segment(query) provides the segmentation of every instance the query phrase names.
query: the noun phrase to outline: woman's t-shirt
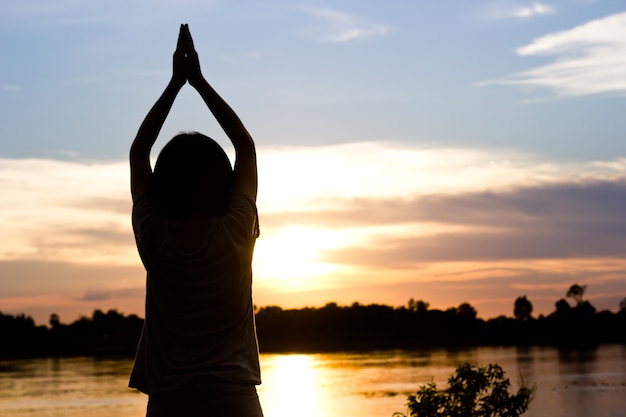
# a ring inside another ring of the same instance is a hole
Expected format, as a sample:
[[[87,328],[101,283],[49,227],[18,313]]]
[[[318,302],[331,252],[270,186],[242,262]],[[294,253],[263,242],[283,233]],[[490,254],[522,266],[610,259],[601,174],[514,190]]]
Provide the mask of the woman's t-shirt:
[[[191,251],[182,250],[172,237],[174,223],[155,212],[146,193],[136,199],[133,206],[132,222],[139,254],[147,272],[145,311],[145,321],[130,380],[129,386],[151,395],[167,392],[181,387],[197,376],[206,376],[241,384],[260,384],[260,373],[251,289],[252,278],[251,263],[255,242],[259,232],[256,205],[246,194],[235,192],[232,197],[228,212],[225,216],[205,218],[197,224],[205,238],[199,246]]]

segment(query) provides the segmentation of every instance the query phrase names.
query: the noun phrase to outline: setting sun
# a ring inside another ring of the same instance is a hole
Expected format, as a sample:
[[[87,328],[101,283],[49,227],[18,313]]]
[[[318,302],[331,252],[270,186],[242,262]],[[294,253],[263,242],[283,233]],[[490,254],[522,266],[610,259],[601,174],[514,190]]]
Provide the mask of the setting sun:
[[[317,287],[315,277],[337,273],[342,267],[338,265],[325,262],[320,259],[321,252],[331,250],[343,245],[349,240],[349,236],[342,232],[325,229],[316,229],[297,226],[288,226],[273,233],[269,233],[257,242],[254,261],[255,275],[269,281],[277,281],[276,285],[306,289],[313,289]]]

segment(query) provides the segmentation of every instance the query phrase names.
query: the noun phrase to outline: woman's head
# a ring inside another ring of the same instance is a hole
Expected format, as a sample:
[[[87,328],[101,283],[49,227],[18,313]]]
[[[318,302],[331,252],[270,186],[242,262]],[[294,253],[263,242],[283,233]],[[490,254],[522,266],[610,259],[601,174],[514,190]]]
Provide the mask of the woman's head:
[[[150,198],[156,209],[164,215],[172,218],[199,215],[221,215],[226,212],[232,191],[233,181],[233,173],[229,159],[219,144],[210,138],[199,133],[194,132],[179,134],[167,143],[158,156],[151,182],[149,192]]]

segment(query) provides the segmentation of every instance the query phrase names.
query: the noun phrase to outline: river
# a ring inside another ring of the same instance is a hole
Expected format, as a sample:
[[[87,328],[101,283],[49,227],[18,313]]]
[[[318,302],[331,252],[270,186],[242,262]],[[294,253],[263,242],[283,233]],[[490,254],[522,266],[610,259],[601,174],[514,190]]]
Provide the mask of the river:
[[[442,389],[458,363],[465,362],[482,365],[497,363],[503,368],[515,389],[521,376],[527,383],[537,385],[536,394],[525,417],[626,417],[626,345],[604,345],[593,349],[583,350],[561,350],[550,347],[484,347],[456,350],[435,349],[411,351],[401,350],[394,351],[270,354],[261,354],[263,383],[258,389],[265,417],[331,417],[335,416],[390,417],[395,411],[406,412],[406,396],[432,380]],[[139,417],[145,415],[146,396],[126,387],[132,359],[79,358],[33,359],[0,361],[0,417],[121,417]]]

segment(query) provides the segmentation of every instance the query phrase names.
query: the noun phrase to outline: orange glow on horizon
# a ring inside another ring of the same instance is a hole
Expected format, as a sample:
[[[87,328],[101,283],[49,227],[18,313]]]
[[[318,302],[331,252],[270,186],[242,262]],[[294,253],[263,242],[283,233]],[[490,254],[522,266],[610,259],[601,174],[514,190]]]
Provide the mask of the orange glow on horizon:
[[[614,288],[623,289],[626,261],[620,258],[506,259],[480,259],[486,251],[464,261],[455,261],[454,252],[448,257],[446,244],[456,236],[499,236],[517,230],[506,215],[501,223],[465,221],[459,214],[421,213],[420,197],[435,199],[484,191],[490,195],[505,194],[516,187],[536,186],[538,182],[581,181],[595,177],[603,181],[622,179],[626,161],[558,165],[524,156],[510,162],[514,154],[470,150],[409,148],[400,144],[358,143],[308,148],[259,149],[261,236],[257,243],[253,261],[255,302],[258,306],[277,305],[293,308],[323,305],[332,301],[346,306],[353,302],[404,305],[409,298],[421,299],[443,309],[465,301],[484,300],[480,316],[497,315],[516,296],[528,293],[530,298],[550,300],[561,295],[575,280],[604,295]],[[84,163],[50,160],[13,160],[0,158],[0,212],[3,222],[0,250],[0,307],[4,312],[39,311],[90,314],[94,308],[118,308],[127,313],[142,313],[145,275],[136,251],[130,222],[131,208],[126,161]],[[440,249],[424,256],[419,248],[431,249],[433,241]],[[547,301],[537,310],[546,311],[553,307],[553,301]],[[326,169],[324,176],[311,174],[321,166]],[[457,206],[444,206],[447,211]]]

